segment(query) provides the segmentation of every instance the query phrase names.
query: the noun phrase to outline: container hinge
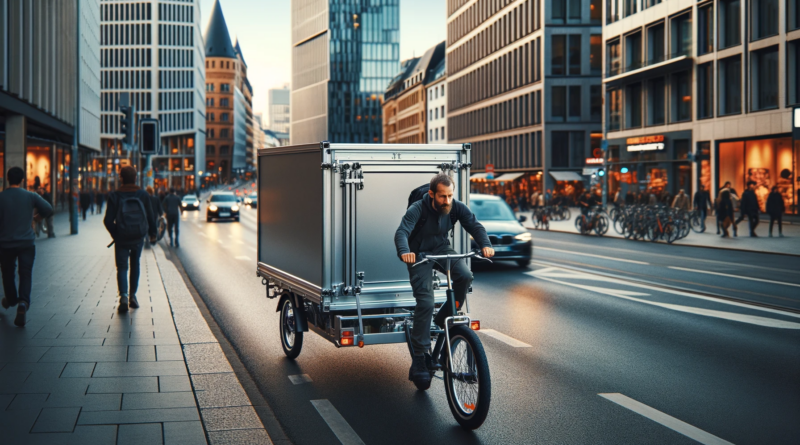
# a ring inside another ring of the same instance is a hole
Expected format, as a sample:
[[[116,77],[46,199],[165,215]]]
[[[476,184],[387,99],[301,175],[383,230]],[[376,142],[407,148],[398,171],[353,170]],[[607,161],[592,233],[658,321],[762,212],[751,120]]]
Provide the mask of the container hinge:
[[[330,310],[330,303],[331,297],[334,293],[335,292],[330,289],[322,289],[321,295],[322,299],[322,308],[323,312],[329,312]]]
[[[321,169],[333,169],[334,165],[335,164],[329,163],[322,163],[321,165]]]
[[[357,278],[357,287],[355,292],[360,293],[362,288],[363,288],[365,274],[362,270],[361,272],[357,272],[356,276]]]

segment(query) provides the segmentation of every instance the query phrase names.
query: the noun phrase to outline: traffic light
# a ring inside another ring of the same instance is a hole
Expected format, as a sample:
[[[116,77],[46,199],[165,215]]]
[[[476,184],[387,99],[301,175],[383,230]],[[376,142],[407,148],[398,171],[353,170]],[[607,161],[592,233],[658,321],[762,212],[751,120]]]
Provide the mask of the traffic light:
[[[160,143],[159,138],[158,119],[141,119],[139,129],[139,138],[141,154],[148,155],[154,155],[158,153]]]
[[[128,144],[133,144],[133,109],[128,106],[121,106],[120,111],[122,112],[121,125],[121,133],[123,133],[123,143]]]
[[[603,177],[605,174],[605,170],[601,168],[597,172],[598,177]]]

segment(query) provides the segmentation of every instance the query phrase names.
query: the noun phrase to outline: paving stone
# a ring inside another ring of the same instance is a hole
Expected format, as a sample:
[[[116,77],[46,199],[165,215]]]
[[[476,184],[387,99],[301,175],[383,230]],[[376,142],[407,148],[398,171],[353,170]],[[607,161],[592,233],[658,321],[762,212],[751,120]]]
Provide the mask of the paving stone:
[[[46,408],[42,409],[40,414],[35,423],[32,430],[33,433],[73,432],[76,421],[81,410],[77,407],[69,407],[67,408]]]
[[[136,361],[147,362],[156,361],[156,353],[155,346],[147,345],[135,345],[133,346],[128,346],[128,355],[127,360],[130,362]]]
[[[234,373],[227,373],[225,374],[209,374],[193,375],[192,378],[195,387],[198,404],[201,408],[216,407],[249,406],[251,403]]]
[[[122,400],[122,410],[128,410],[159,408],[172,408],[193,407],[197,406],[193,391],[186,391],[184,392],[156,393],[142,393],[124,394]]]
[[[6,410],[7,408],[15,397],[15,395],[13,394],[0,394],[0,411]]]
[[[260,445],[272,445],[273,443],[267,433],[264,429],[245,429],[241,430],[237,430],[215,431],[209,432],[209,445],[233,445],[237,444]]]
[[[198,445],[207,443],[203,427],[201,421],[194,421],[190,422],[163,422],[164,440],[164,445]]]
[[[95,362],[91,362],[87,363],[67,363],[61,374],[61,378],[87,378],[91,377],[96,364]]]
[[[30,409],[26,410],[4,411],[0,417],[0,432],[2,432],[2,439],[3,443],[20,444],[26,443],[25,438],[29,433],[41,410],[39,409]]]
[[[78,395],[56,394],[50,396],[42,407],[81,407],[81,411],[95,411],[120,410],[122,394],[92,394]]]
[[[40,433],[28,434],[18,443],[23,443],[26,445],[84,445],[88,444],[97,445],[113,445],[117,443],[117,425],[93,425],[91,426],[76,426],[73,433]]]
[[[159,376],[159,391],[163,393],[172,392],[191,391],[192,389],[191,383],[188,376]]]
[[[246,407],[205,408],[202,408],[201,411],[207,432],[236,429],[263,429],[263,426],[255,411],[250,405]]]
[[[39,409],[43,408],[48,398],[49,393],[45,393],[41,394],[17,394],[12,401],[7,407],[8,410],[22,410]]]
[[[114,362],[98,363],[93,374],[94,377],[112,377],[135,376],[187,375],[186,364],[182,361],[165,361],[163,362]]]
[[[49,347],[27,346],[24,347],[16,354],[8,360],[10,363],[15,362],[38,362],[42,357],[50,348]]]
[[[112,377],[102,378],[94,377],[89,379],[89,385],[87,393],[110,393],[114,394],[123,393],[152,392],[158,392],[158,377]]]
[[[67,393],[78,394],[86,392],[90,379],[82,378],[78,378],[62,379],[55,376],[51,378],[28,379],[20,386],[18,386],[15,392],[20,394],[27,393]]]
[[[63,346],[92,346],[94,345],[99,346],[103,344],[103,338],[82,338],[72,339],[62,338],[46,339],[35,338],[28,340],[28,345],[41,347],[48,346],[54,347]]]
[[[184,360],[184,357],[182,349],[180,345],[160,345],[156,347],[156,359],[159,361],[180,360]]]
[[[196,408],[172,408],[168,409],[153,409],[114,411],[82,412],[78,419],[78,425],[101,424],[131,424],[142,423],[165,422],[194,421],[200,420],[199,414]]]
[[[171,338],[152,338],[107,338],[104,344],[109,345],[181,345],[177,337]]]
[[[184,346],[184,351],[187,365],[191,374],[218,373],[232,372],[233,371],[221,348],[218,343],[208,343],[206,344],[193,344]]]
[[[161,445],[163,442],[162,431],[162,427],[161,423],[152,423],[150,424],[142,424],[120,425],[118,431],[118,438],[117,445]]]

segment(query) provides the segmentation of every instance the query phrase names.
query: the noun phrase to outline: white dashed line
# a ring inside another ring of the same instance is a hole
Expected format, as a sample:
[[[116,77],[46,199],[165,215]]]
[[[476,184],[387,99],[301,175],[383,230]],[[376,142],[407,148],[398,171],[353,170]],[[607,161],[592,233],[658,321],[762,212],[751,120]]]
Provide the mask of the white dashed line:
[[[364,443],[357,434],[336,409],[328,399],[321,399],[319,400],[310,400],[323,419],[328,425],[339,440],[344,445],[364,445]]]
[[[796,287],[800,287],[800,284],[790,283],[756,278],[724,273],[708,271],[686,268],[673,266],[669,266],[670,269],[690,272],[706,274],[740,279],[774,284]]]
[[[481,329],[480,332],[493,338],[509,345],[516,348],[522,348],[531,347],[531,345],[520,341],[502,333],[491,329]]]
[[[295,385],[298,385],[306,383],[311,383],[312,379],[306,374],[301,374],[297,375],[289,375],[288,377],[291,382]]]
[[[249,257],[245,256],[237,256],[236,259],[241,260],[251,261],[251,259]]]
[[[593,254],[571,251],[537,246],[533,250],[542,250],[551,251],[575,255],[591,257],[609,260],[643,265],[649,265],[649,263],[640,261],[619,258]]]
[[[199,235],[203,237],[208,237],[205,233],[201,232],[198,232],[198,236]]]
[[[257,252],[257,249],[251,246],[248,246],[248,248],[254,252]]]
[[[600,396],[679,433],[700,443],[707,445],[733,445],[732,443],[720,438],[651,407],[619,393],[601,393]]]

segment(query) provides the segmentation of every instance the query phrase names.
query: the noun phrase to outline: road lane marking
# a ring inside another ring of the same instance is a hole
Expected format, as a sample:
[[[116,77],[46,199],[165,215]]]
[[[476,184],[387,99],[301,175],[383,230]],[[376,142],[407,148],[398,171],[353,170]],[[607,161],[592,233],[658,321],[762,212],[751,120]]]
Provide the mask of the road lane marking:
[[[575,255],[585,256],[603,259],[622,262],[633,263],[631,264],[649,265],[650,263],[634,260],[625,259],[606,256],[586,253],[570,251],[566,250],[535,246],[533,250],[544,250],[557,252]]]
[[[800,284],[789,283],[771,280],[749,277],[710,271],[698,270],[687,268],[672,266],[668,266],[668,268],[676,270],[712,275],[735,278],[740,279],[768,283],[796,287],[800,287]]]
[[[257,252],[257,249],[251,246],[247,246],[248,248],[254,252]]]
[[[357,434],[336,409],[327,399],[320,399],[318,400],[311,400],[311,402],[323,419],[328,425],[339,440],[344,445],[365,445]]]
[[[531,347],[531,345],[518,340],[514,338],[492,329],[482,329],[477,332],[485,334],[493,338],[509,345],[516,348],[522,348]]]
[[[241,260],[251,261],[251,259],[249,257],[245,256],[237,256],[236,259]]]
[[[289,375],[288,377],[291,382],[295,385],[298,385],[306,383],[311,383],[312,379],[306,374],[301,374],[297,375]]]
[[[536,271],[527,274],[551,282],[632,301],[669,309],[675,311],[745,323],[766,327],[786,329],[800,329],[800,323],[785,321],[771,318],[693,307],[667,303],[663,303],[635,298],[630,295],[645,296],[651,295],[641,293],[595,286],[585,285],[553,279],[544,274],[536,275]],[[745,307],[749,309],[769,309],[715,299],[709,297],[693,296],[687,293],[655,288],[650,289],[660,292],[688,296]],[[642,288],[651,288],[647,286],[624,282],[608,278],[589,276],[589,279],[608,282]],[[577,272],[575,278],[587,280],[586,276],[581,277]],[[783,316],[789,314],[780,312]]]
[[[619,393],[600,393],[598,395],[625,408],[662,425],[696,441],[705,445],[733,445],[732,443],[711,434],[651,407]]]
[[[201,232],[198,232],[198,236],[199,235],[203,237],[208,237],[205,233]]]

